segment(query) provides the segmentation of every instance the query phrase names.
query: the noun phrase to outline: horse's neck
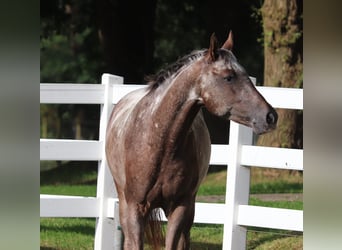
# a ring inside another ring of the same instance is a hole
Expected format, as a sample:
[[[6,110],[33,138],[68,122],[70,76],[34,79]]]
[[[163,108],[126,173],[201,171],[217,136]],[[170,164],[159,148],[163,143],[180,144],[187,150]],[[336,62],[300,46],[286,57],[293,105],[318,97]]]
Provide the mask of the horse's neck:
[[[155,106],[152,116],[152,120],[156,129],[160,129],[160,132],[163,134],[162,137],[167,138],[167,142],[173,144],[169,147],[181,146],[191,125],[199,110],[200,106],[196,97],[196,91],[194,84],[195,79],[189,76],[185,71],[170,83],[170,86],[165,86],[165,93],[162,93],[162,97],[156,97],[156,99],[161,98],[156,108]]]

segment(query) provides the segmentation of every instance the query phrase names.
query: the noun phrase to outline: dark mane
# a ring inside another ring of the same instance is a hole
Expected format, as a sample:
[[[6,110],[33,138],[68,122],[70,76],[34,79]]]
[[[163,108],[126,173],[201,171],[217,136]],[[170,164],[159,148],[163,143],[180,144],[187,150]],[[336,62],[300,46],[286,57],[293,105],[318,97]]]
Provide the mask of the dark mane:
[[[167,79],[178,72],[183,66],[187,65],[192,61],[198,58],[203,55],[208,50],[196,50],[185,56],[177,60],[175,63],[168,65],[164,68],[160,70],[157,74],[148,76],[145,79],[151,88],[155,88],[164,83],[166,79]]]

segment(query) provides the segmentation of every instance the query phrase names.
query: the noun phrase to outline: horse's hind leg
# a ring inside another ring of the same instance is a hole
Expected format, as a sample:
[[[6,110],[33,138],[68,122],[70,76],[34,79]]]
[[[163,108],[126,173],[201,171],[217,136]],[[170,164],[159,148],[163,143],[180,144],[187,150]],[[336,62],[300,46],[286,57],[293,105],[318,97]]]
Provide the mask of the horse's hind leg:
[[[168,219],[166,239],[166,249],[171,250],[190,249],[190,230],[193,223],[194,215],[194,201],[188,201],[178,205],[168,213],[167,217]]]
[[[121,198],[119,200],[120,216],[120,220],[124,236],[124,250],[139,250],[143,249],[144,226],[144,220],[143,216],[139,213],[137,204],[131,203],[127,203],[126,200]]]

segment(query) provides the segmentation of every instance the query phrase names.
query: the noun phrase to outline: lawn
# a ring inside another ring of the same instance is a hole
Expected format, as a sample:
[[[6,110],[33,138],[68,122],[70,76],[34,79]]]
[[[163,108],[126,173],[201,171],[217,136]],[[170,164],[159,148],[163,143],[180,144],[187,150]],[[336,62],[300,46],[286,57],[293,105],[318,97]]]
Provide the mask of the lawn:
[[[41,249],[93,249],[93,244],[95,228],[95,219],[91,218],[41,218],[41,227],[40,231],[41,243]],[[96,196],[96,165],[92,166],[89,162],[83,166],[72,162],[72,166],[66,164],[58,168],[54,168],[41,172],[41,186],[40,190],[42,194],[58,194],[71,195]],[[251,194],[266,193],[302,193],[302,176],[296,172],[253,169],[251,176]],[[254,228],[248,228],[247,239],[247,249],[302,249],[302,233],[288,231]],[[200,250],[209,249],[222,249],[223,225],[212,225],[194,224],[191,231],[191,248]],[[210,198],[210,202],[224,202],[225,187],[227,172],[219,169],[208,174],[198,193],[198,200]],[[254,205],[295,209],[303,209],[303,201],[264,201],[251,196],[249,204]]]

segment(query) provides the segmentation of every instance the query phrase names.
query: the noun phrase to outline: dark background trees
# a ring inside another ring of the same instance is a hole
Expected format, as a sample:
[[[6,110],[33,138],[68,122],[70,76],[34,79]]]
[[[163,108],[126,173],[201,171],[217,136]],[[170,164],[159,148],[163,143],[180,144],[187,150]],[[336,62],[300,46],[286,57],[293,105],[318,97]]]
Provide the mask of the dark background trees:
[[[232,1],[220,0],[205,1],[201,0],[178,0],[172,1],[154,0],[41,0],[41,82],[62,82],[95,83],[100,81],[101,74],[106,72],[123,76],[126,83],[143,83],[144,76],[156,72],[161,68],[193,50],[208,47],[210,34],[214,31],[220,41],[224,41],[230,29],[234,31],[234,53],[250,75],[255,76],[259,85],[264,82],[264,43],[270,35],[266,29],[266,14],[275,10],[266,8],[267,0],[261,10],[263,2],[258,1],[236,0]],[[54,126],[60,138],[77,136],[82,138],[97,137],[93,134],[85,131],[98,131],[97,124],[91,121],[98,119],[99,107],[75,105],[71,106],[57,105],[57,107],[47,106],[41,109],[42,135],[47,137]],[[214,142],[225,142],[227,135],[227,123],[211,117],[208,120]],[[281,29],[276,36],[301,36],[301,25],[298,30],[288,29],[285,33],[281,25],[274,30]],[[301,73],[286,76],[292,82],[300,82],[295,87],[301,87]],[[289,12],[282,12],[283,22],[289,18],[298,20],[301,16],[291,16]],[[293,44],[286,43],[282,45],[283,50],[293,48]],[[275,76],[282,81],[286,70]],[[286,6],[291,2],[282,0],[278,2]],[[281,61],[277,64],[272,62],[273,67],[282,67]],[[299,46],[298,53],[302,55],[302,50]],[[75,128],[83,128],[77,133]],[[271,54],[265,50],[266,56]],[[268,75],[265,70],[265,80]],[[293,59],[287,59],[292,63]]]

